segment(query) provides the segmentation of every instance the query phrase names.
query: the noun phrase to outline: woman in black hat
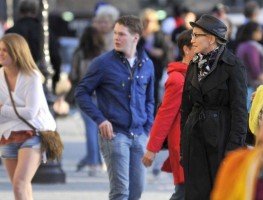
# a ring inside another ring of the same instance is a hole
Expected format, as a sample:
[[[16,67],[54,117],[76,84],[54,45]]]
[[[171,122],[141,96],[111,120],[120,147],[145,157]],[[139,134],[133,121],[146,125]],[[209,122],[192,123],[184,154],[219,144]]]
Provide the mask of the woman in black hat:
[[[213,16],[207,15],[203,15],[197,22],[189,22],[193,28],[192,39],[192,44],[196,54],[189,66],[186,77],[182,99],[181,116],[181,128],[182,132],[181,141],[181,153],[185,176],[185,180],[186,200],[208,200],[210,195],[216,173],[219,165],[225,154],[229,151],[245,146],[245,139],[247,127],[247,110],[246,106],[247,84],[245,67],[225,46],[227,41],[225,38],[227,28],[223,22]]]

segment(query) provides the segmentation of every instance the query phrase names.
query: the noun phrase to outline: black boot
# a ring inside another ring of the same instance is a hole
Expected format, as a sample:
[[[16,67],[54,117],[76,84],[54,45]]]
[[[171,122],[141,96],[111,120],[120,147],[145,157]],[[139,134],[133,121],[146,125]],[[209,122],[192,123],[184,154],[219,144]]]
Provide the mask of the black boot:
[[[169,200],[184,200],[185,192],[185,188],[184,184],[179,184],[175,186],[175,193],[173,193],[173,194]]]

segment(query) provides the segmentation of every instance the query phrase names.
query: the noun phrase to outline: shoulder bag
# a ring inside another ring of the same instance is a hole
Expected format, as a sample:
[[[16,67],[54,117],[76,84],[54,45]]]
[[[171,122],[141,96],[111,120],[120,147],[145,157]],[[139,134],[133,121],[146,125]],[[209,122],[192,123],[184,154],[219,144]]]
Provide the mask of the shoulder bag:
[[[45,131],[39,131],[30,123],[26,120],[20,115],[19,114],[16,108],[15,104],[10,88],[10,87],[5,74],[5,76],[6,82],[8,87],[10,98],[15,112],[19,119],[23,121],[26,124],[33,130],[34,130],[37,135],[38,133],[41,138],[41,150],[42,152],[46,152],[47,160],[59,160],[61,157],[64,149],[64,145],[58,132],[56,131],[47,130]]]

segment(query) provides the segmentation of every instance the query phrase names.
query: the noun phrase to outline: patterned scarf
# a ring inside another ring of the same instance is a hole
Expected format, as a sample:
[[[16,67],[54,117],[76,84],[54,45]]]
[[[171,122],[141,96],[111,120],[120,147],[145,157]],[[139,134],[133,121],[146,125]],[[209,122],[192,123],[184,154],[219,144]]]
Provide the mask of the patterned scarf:
[[[219,51],[219,47],[216,48],[216,49],[210,52],[206,55],[199,53],[193,58],[193,62],[196,63],[198,63],[198,80],[199,82],[206,77],[209,73],[214,62]]]

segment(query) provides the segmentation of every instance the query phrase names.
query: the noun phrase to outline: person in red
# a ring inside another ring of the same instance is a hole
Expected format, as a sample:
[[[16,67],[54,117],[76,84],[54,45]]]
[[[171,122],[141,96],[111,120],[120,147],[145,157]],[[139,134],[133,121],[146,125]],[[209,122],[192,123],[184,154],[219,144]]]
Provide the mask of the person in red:
[[[162,167],[162,171],[169,172],[173,173],[175,188],[175,192],[169,200],[179,200],[184,199],[184,180],[183,169],[180,164],[180,118],[181,118],[180,114],[181,100],[184,83],[185,76],[189,63],[192,59],[194,55],[192,48],[191,40],[191,36],[192,30],[186,30],[181,33],[178,38],[178,46],[183,56],[182,61],[172,62],[168,64],[168,79],[166,80],[165,87],[164,96],[161,104],[159,107],[155,120],[150,133],[150,137],[147,146],[147,150],[143,157],[142,161],[146,167],[151,166],[156,154],[160,151],[165,140],[167,137],[169,155],[167,159],[164,163]]]

